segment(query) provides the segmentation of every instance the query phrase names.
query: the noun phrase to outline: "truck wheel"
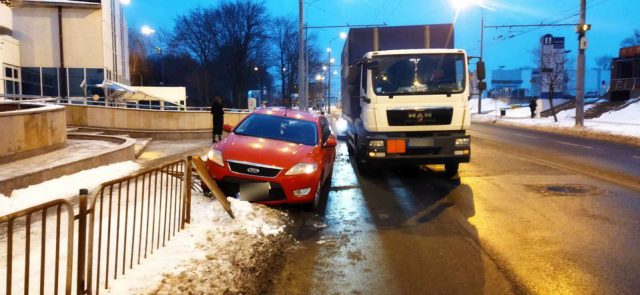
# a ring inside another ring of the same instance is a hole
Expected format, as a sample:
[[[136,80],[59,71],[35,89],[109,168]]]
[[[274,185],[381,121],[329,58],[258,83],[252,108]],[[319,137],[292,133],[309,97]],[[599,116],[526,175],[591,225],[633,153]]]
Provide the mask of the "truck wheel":
[[[458,172],[459,167],[459,163],[447,163],[449,164],[445,164],[445,169],[444,176],[447,178],[453,178]]]
[[[360,176],[362,176],[366,177],[371,175],[373,171],[371,162],[369,163],[362,161],[362,157],[360,156],[356,156],[355,159],[356,167]]]

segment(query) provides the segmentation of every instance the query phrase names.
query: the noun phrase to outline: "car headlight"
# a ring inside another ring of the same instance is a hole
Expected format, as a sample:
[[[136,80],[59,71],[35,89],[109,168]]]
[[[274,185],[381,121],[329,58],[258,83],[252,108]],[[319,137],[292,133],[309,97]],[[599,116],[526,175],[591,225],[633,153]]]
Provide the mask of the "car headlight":
[[[295,175],[306,174],[310,174],[316,171],[317,169],[317,164],[313,163],[298,163],[290,169],[289,170],[285,175]]]
[[[211,148],[208,153],[207,156],[208,159],[217,164],[221,166],[224,166],[224,163],[221,151],[213,148]]]

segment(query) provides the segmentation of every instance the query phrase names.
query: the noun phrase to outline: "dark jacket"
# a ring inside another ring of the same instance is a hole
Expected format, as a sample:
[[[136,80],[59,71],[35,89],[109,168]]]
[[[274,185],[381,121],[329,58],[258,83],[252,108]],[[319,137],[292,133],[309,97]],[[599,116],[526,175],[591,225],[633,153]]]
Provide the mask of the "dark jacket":
[[[222,134],[222,127],[224,120],[223,115],[224,117],[224,112],[222,104],[215,101],[212,104],[211,109],[211,113],[213,116],[213,133],[216,134]]]
[[[211,109],[211,113],[214,117],[214,121],[216,117],[222,117],[224,114],[224,112],[222,104],[215,101],[212,104]]]

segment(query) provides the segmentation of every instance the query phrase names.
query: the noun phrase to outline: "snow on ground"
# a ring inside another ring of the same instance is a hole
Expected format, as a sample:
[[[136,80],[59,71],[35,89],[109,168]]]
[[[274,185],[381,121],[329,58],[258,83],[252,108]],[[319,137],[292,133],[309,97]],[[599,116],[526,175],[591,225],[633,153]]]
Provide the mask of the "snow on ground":
[[[288,219],[285,213],[260,205],[229,198],[236,219],[231,219],[217,201],[205,197],[201,194],[194,192],[192,198],[192,221],[185,231],[179,232],[173,240],[123,277],[112,281],[110,289],[106,291],[111,294],[176,294],[180,293],[203,294],[257,294],[263,292],[266,286],[266,279],[281,257],[288,239],[283,231]]]
[[[477,108],[477,100],[471,100],[472,114],[473,121],[494,121],[503,122],[516,125],[522,125],[556,129],[563,128],[573,128],[575,125],[575,109],[571,109],[557,113],[558,122],[554,122],[554,117],[530,118],[530,109],[526,107],[511,106],[515,108],[506,109],[506,116],[499,116],[499,109],[502,107],[509,107],[498,101],[498,113],[494,112],[495,99],[485,98],[482,103],[483,110],[487,110],[487,113],[479,114],[473,113]],[[635,103],[623,109],[606,113],[598,118],[592,119],[586,119],[584,122],[585,128],[592,133],[601,133],[633,137],[640,137],[640,103]],[[585,111],[594,106],[590,104],[585,106]]]
[[[0,216],[26,208],[56,199],[66,199],[74,196],[78,194],[79,189],[84,188],[88,189],[90,192],[98,187],[102,183],[131,174],[139,169],[140,165],[132,161],[127,161],[94,168],[67,175],[22,189],[14,190],[9,197],[0,194]]]

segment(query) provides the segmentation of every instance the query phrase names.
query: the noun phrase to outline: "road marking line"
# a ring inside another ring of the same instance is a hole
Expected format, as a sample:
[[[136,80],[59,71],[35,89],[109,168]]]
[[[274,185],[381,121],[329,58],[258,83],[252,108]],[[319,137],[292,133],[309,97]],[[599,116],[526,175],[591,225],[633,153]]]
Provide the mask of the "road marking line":
[[[640,156],[633,156],[634,158],[639,159],[640,159]]]
[[[559,143],[565,145],[580,147],[588,149],[593,149],[592,147],[583,145],[575,144],[567,142],[560,141],[556,141],[554,142]]]
[[[514,133],[514,135],[528,138],[537,139],[538,139],[538,137],[526,135],[518,133]]]

